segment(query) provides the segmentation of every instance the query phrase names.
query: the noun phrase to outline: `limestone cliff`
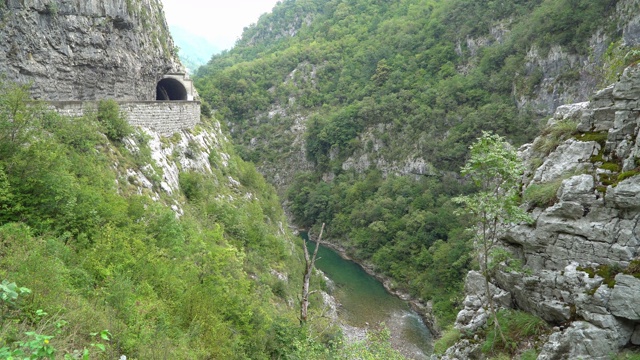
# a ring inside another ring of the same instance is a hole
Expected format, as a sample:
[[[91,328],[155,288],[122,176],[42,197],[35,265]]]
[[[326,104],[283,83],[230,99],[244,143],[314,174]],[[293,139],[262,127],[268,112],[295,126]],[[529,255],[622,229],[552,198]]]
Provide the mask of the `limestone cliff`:
[[[46,100],[93,100],[103,98],[113,98],[123,100],[155,100],[157,82],[164,74],[178,70],[180,66],[175,56],[174,46],[165,21],[161,3],[157,0],[8,0],[0,3],[0,74],[4,74],[8,80],[32,84],[32,95],[36,98]]]
[[[548,187],[557,191],[550,199],[529,204],[535,222],[531,225],[518,225],[507,230],[501,240],[502,246],[509,250],[524,263],[528,272],[498,272],[495,278],[494,297],[503,307],[520,309],[535,314],[556,326],[542,347],[538,359],[608,359],[627,345],[640,345],[640,273],[639,260],[640,250],[640,151],[640,66],[635,65],[626,69],[620,81],[594,95],[592,101],[560,107],[549,121],[549,130],[572,123],[576,130],[547,155],[543,150],[553,136],[549,133],[521,149],[529,169],[524,180],[525,195],[529,189]],[[484,289],[476,285],[481,274],[471,272],[467,280],[467,296],[464,302],[465,308],[459,313],[456,325],[460,330],[473,331],[485,325],[487,314],[484,308]],[[466,339],[448,351],[446,358],[473,358],[481,355],[472,339]]]

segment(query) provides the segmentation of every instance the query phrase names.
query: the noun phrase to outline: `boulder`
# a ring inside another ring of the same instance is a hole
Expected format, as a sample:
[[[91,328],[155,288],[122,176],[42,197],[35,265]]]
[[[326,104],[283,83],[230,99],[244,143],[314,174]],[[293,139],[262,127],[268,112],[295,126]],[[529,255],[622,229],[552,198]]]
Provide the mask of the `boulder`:
[[[592,141],[586,142],[569,139],[562,144],[553,152],[547,158],[544,162],[536,171],[532,181],[539,183],[545,183],[560,179],[564,176],[573,172],[577,172],[591,169],[592,165],[589,161],[591,157],[599,152],[601,146],[597,143]]]
[[[640,176],[634,176],[621,181],[618,185],[607,190],[606,201],[611,203],[609,205],[620,209],[629,210],[640,210]]]
[[[588,322],[582,321],[574,321],[571,326],[562,332],[557,332],[551,335],[543,347],[537,359],[542,360],[569,359],[578,359],[607,360],[611,359],[611,354],[617,353],[618,345],[618,340],[613,331],[600,328]]]
[[[588,202],[595,201],[596,197],[594,193],[594,189],[595,185],[593,176],[588,174],[582,174],[580,175],[573,176],[563,181],[558,191],[558,199],[562,201],[567,201]]]
[[[636,100],[640,98],[640,66],[634,65],[625,69],[619,81],[615,85],[612,92],[614,99],[629,100]]]
[[[615,286],[611,292],[611,296],[609,300],[608,307],[613,315],[631,320],[640,320],[640,298],[640,279],[635,278],[634,276],[623,274],[618,274],[615,278]]]

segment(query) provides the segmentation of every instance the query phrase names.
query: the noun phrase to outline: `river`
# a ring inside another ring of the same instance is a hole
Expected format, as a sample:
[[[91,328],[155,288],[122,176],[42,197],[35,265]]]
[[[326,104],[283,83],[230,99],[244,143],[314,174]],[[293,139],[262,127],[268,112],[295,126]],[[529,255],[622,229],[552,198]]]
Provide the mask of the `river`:
[[[368,274],[355,262],[346,260],[333,250],[322,245],[318,252],[317,268],[325,273],[334,284],[333,295],[339,303],[338,314],[343,323],[351,327],[364,328],[376,326],[383,321],[391,333],[391,340],[393,347],[402,352],[406,357],[414,359],[429,359],[428,354],[432,354],[433,339],[431,334],[419,315],[411,309],[407,303],[399,298],[389,293],[377,279]],[[311,253],[315,244],[309,243]],[[306,237],[307,233],[302,233],[302,238]]]

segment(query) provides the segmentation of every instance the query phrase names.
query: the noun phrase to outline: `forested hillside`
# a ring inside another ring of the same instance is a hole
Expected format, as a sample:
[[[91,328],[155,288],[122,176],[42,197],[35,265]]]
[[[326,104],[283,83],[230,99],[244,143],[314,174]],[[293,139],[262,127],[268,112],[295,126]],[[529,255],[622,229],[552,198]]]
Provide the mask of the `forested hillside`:
[[[275,191],[251,165],[237,157],[216,119],[206,119],[194,129],[163,138],[151,131],[131,128],[113,101],[101,101],[96,111],[81,118],[66,118],[31,100],[26,87],[0,82],[0,311],[0,358],[41,359],[117,359],[123,355],[130,359],[238,359],[301,358],[353,358],[355,353],[390,358],[397,355],[384,340],[384,333],[371,336],[377,343],[371,347],[365,342],[343,346],[339,341],[339,331],[321,319],[303,327],[299,321],[299,298],[303,268],[301,250],[288,228]],[[313,296],[310,317],[314,319],[323,308]],[[323,281],[314,277],[312,284],[317,291]]]
[[[236,142],[239,155],[252,162],[288,197],[287,206],[297,226],[310,227],[325,222],[331,240],[393,279],[396,286],[425,301],[432,300],[434,311],[444,324],[455,319],[463,276],[472,265],[465,220],[454,215],[456,207],[450,200],[454,195],[474,191],[457,174],[466,158],[469,144],[485,130],[501,134],[518,146],[538,135],[542,120],[564,102],[586,100],[596,87],[614,80],[623,66],[637,60],[637,37],[623,37],[627,19],[638,11],[638,2],[560,0],[512,1],[470,0],[286,0],[246,31],[236,47],[215,57],[197,72],[196,83],[203,100],[225,121]]]

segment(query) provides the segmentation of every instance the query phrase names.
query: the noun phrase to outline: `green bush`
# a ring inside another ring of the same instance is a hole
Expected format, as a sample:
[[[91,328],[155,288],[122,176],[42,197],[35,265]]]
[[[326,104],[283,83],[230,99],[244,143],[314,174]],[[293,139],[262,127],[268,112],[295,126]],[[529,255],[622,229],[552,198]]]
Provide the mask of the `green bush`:
[[[191,201],[195,201],[201,198],[204,194],[204,182],[203,175],[198,173],[192,172],[186,173],[179,173],[179,184],[180,188],[187,199]]]
[[[113,100],[101,100],[98,104],[97,118],[100,123],[107,138],[113,141],[120,141],[125,137],[131,135],[133,132],[133,128],[127,121],[125,117],[121,112],[118,104]]]

